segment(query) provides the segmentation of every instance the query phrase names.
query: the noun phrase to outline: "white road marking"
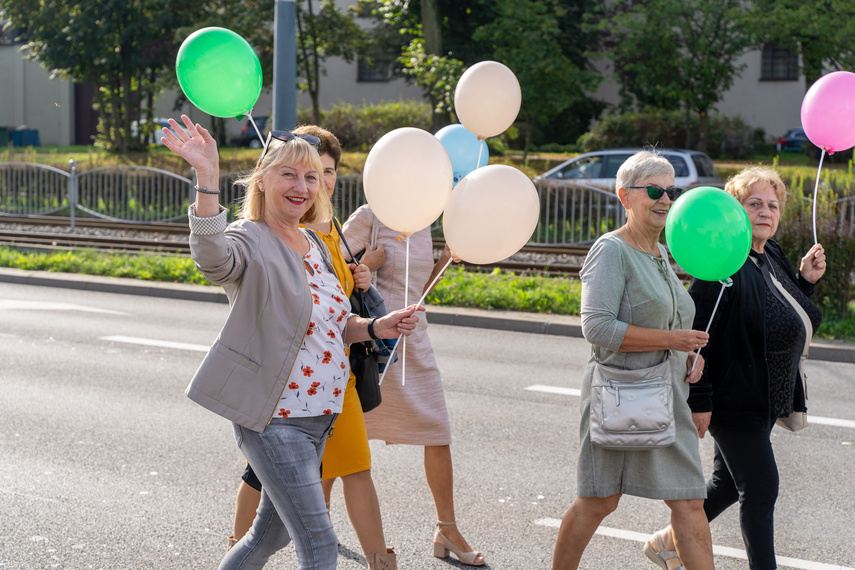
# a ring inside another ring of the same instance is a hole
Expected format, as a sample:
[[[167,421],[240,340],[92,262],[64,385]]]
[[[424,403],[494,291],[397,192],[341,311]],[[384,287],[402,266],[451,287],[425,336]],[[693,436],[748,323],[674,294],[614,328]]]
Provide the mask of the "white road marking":
[[[196,344],[182,343],[152,339],[123,336],[108,336],[100,338],[101,340],[149,346],[202,352],[206,352],[210,349],[210,345],[200,345]]]
[[[61,303],[0,299],[0,310],[33,310],[56,311],[73,311],[92,312],[119,315],[128,315],[126,313],[93,307],[68,303]]]
[[[779,566],[804,570],[855,570],[855,568],[787,557],[777,556],[776,559]],[[595,531],[598,535],[643,543],[648,541],[651,534],[640,533],[626,530],[601,526]],[[738,559],[747,560],[746,550],[714,545],[713,550],[714,555]],[[561,519],[549,518],[534,520],[534,524],[554,528],[560,528]]]
[[[818,416],[811,415],[809,411],[808,416],[808,425],[814,424],[855,429],[855,421],[842,419]],[[581,390],[555,386],[541,385],[532,385],[525,387],[525,390],[560,395],[579,397]]]
[[[524,390],[562,395],[579,397],[582,392],[578,389],[574,389],[555,386],[539,385],[526,386]]]

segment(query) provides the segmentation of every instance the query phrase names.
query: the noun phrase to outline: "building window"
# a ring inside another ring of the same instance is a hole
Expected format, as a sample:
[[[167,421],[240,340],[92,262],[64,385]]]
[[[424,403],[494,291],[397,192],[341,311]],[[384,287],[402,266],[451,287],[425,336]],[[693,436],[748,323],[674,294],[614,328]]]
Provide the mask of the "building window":
[[[761,76],[760,80],[798,80],[799,73],[798,56],[793,50],[773,44],[766,44],[763,48],[762,55]]]
[[[378,59],[370,57],[360,56],[358,59],[358,73],[357,82],[388,82],[391,78],[391,73],[389,65],[380,64]]]

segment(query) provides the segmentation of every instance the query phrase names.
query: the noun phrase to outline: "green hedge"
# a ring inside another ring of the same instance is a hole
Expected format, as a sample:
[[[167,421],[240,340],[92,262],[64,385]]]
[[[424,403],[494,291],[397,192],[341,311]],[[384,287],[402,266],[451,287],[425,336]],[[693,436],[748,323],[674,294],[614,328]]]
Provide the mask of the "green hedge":
[[[392,130],[403,127],[415,127],[431,132],[431,108],[427,102],[402,100],[397,102],[386,102],[378,104],[365,104],[358,106],[347,103],[341,103],[321,112],[320,125],[336,134],[344,148],[351,150],[367,150],[382,136]],[[297,119],[299,124],[313,123],[309,109],[298,109]]]
[[[684,111],[666,111],[651,109],[643,112],[618,113],[605,116],[592,130],[580,137],[579,142],[580,149],[584,152],[605,148],[624,147],[641,147],[649,145],[677,148],[697,148],[699,127],[698,115],[690,114],[688,120]],[[725,157],[737,159],[746,157],[753,149],[766,146],[764,130],[749,127],[740,117],[709,116],[708,153],[713,158]]]

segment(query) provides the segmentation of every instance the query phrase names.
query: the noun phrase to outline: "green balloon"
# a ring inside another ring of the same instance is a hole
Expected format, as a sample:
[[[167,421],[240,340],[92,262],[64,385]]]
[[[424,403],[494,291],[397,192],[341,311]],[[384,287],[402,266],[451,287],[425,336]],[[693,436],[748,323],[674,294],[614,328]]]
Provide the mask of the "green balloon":
[[[176,73],[180,86],[190,101],[202,111],[217,117],[242,117],[252,109],[260,94],[262,87],[262,69],[256,53],[246,40],[231,30],[217,27],[208,27],[196,31],[181,44],[176,60]]]
[[[721,189],[712,187],[698,187],[685,193],[672,205],[666,220],[666,238],[671,254],[679,265],[690,275],[701,280],[712,281],[725,280],[737,272],[746,261],[751,247],[752,237],[750,223],[745,209],[734,197]]]

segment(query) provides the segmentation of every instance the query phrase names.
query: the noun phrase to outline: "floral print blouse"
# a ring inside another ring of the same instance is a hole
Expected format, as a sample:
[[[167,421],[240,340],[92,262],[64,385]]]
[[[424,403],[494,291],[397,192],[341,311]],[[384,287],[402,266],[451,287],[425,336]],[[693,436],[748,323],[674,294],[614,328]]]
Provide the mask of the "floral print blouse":
[[[334,272],[328,268],[313,240],[309,239],[310,250],[303,258],[313,270],[305,269],[313,301],[313,313],[300,350],[274,416],[289,418],[328,415],[341,412],[345,389],[350,371],[343,340],[345,326],[351,312],[350,302]]]

